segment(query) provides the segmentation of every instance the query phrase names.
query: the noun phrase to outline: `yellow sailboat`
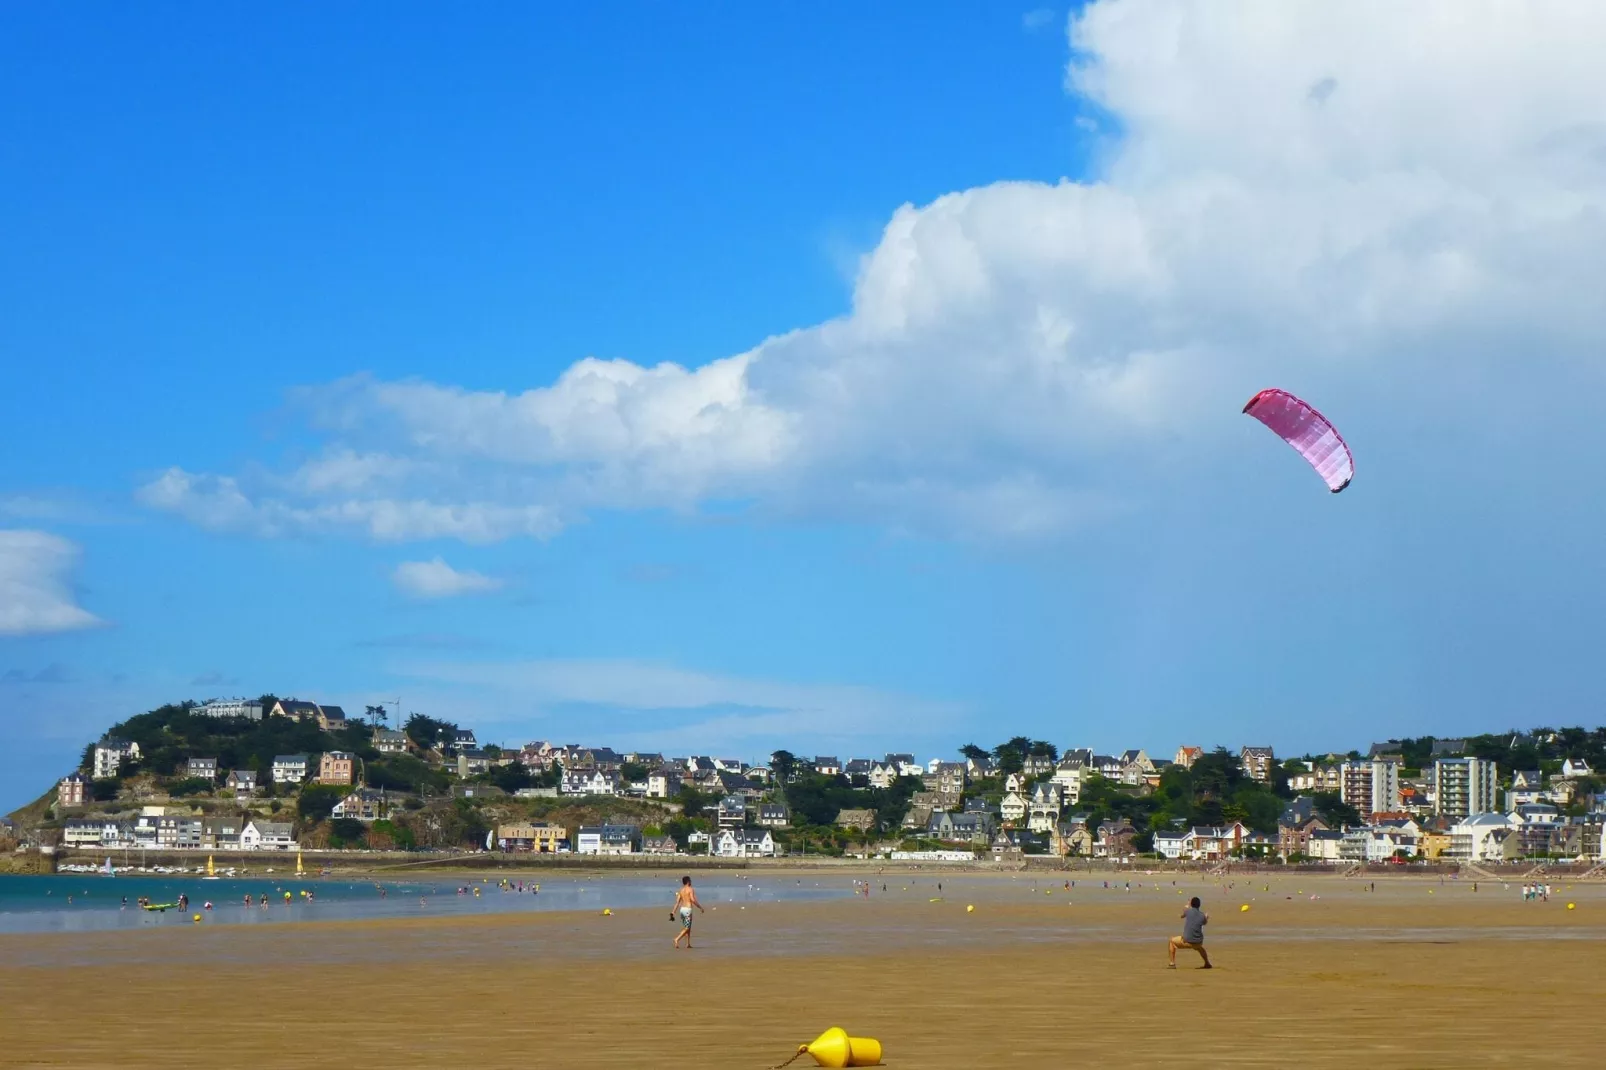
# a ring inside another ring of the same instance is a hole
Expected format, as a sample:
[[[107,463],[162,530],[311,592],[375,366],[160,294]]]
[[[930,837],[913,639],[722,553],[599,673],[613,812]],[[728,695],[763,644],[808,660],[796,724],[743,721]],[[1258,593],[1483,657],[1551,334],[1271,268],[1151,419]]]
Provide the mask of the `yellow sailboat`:
[[[214,865],[213,856],[209,855],[207,860],[206,869],[206,876],[201,879],[206,880],[215,880],[219,879],[216,875]]]
[[[299,877],[304,876],[304,869],[301,850],[298,847],[296,865],[296,875]]]

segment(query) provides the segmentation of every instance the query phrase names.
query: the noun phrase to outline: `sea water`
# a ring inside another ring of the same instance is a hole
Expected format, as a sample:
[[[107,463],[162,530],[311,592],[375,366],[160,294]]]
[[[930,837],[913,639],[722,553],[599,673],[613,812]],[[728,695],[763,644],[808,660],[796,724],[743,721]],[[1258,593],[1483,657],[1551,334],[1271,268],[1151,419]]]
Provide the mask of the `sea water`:
[[[505,890],[498,882],[505,878],[458,875],[406,880],[352,877],[282,876],[206,879],[195,876],[129,874],[105,875],[0,876],[0,933],[92,931],[190,924],[192,914],[201,913],[207,924],[270,924],[279,922],[532,911],[594,911],[668,905],[673,899],[680,876],[668,871],[651,875],[559,876],[525,871]],[[701,901],[706,905],[815,900],[852,895],[846,880],[816,881],[762,875],[709,874],[693,878]],[[146,911],[137,904],[142,897],[155,904],[175,903],[181,893],[189,895],[189,910]],[[242,902],[248,893],[253,901],[248,909]]]

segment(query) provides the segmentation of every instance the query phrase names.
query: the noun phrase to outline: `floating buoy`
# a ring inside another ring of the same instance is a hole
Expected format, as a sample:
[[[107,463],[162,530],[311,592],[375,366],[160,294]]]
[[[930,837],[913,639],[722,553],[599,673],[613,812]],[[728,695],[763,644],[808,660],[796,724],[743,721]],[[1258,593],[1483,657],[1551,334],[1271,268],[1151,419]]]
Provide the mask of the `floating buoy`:
[[[611,908],[604,908],[602,912],[602,916],[612,916]]]
[[[785,1066],[805,1054],[812,1056],[818,1066],[829,1068],[862,1067],[880,1065],[882,1050],[880,1042],[871,1038],[849,1037],[844,1030],[838,1027],[832,1027],[824,1032],[813,1042],[801,1045],[791,1059],[780,1065]]]
[[[1570,902],[1566,905],[1568,910],[1574,910],[1576,906],[1575,903]]]
[[[976,907],[972,904],[973,905],[967,905],[966,909],[967,913],[973,913]]]
[[[202,920],[202,916],[199,912],[193,915],[192,921],[195,923],[200,923]]]

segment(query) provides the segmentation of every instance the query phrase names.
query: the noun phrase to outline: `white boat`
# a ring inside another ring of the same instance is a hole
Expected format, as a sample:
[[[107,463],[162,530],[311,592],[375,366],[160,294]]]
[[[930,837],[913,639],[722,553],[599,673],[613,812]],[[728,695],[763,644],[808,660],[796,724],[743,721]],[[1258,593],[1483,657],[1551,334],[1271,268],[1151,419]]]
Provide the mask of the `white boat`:
[[[111,859],[108,855],[101,870],[102,874],[108,877],[115,876],[115,870]]]

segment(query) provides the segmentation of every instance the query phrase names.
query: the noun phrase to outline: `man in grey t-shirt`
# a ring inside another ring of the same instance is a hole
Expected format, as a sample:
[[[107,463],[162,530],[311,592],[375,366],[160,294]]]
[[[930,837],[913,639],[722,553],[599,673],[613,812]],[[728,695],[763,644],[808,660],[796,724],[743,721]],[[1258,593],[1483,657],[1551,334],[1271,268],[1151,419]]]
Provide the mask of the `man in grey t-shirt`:
[[[1200,909],[1201,903],[1199,897],[1193,897],[1188,907],[1181,915],[1183,925],[1181,935],[1170,938],[1168,946],[1169,958],[1168,968],[1176,969],[1176,953],[1179,948],[1185,948],[1197,951],[1203,959],[1203,969],[1213,968],[1204,945],[1204,927],[1209,917]]]

